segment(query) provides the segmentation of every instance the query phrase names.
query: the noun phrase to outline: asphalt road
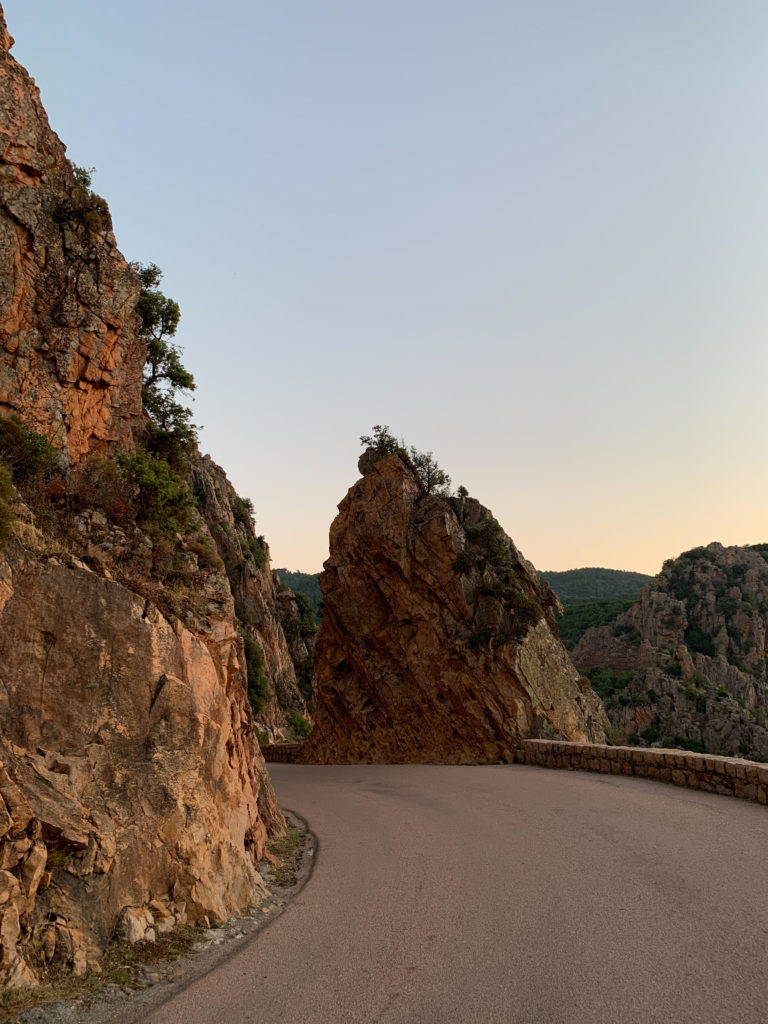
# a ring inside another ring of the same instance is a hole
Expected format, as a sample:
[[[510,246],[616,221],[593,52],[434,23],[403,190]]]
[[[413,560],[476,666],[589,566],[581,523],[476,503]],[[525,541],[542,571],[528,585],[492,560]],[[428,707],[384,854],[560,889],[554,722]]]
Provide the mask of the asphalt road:
[[[739,800],[689,791],[645,780],[515,766],[461,767],[401,766],[327,767],[272,765],[280,804],[305,816],[320,842],[314,875],[288,910],[244,949],[147,1017],[151,1024],[585,1024],[765,1024],[768,1018],[768,809]]]

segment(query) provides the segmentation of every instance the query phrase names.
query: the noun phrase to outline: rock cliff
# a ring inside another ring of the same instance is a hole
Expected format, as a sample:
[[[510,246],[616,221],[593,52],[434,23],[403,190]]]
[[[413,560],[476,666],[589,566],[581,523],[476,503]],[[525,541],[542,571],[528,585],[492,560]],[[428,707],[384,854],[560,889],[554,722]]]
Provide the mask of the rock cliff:
[[[254,737],[242,676],[242,643],[226,603],[210,604],[207,617],[185,624],[111,578],[94,571],[28,524],[18,523],[0,567],[0,942],[4,985],[32,979],[28,953],[43,950],[47,961],[61,961],[80,972],[102,953],[117,923],[127,915],[136,938],[144,937],[147,928],[165,927],[204,916],[220,921],[258,894],[260,883],[253,861],[263,855],[268,829],[280,830],[281,821]],[[142,935],[136,934],[135,921],[144,919]]]
[[[552,613],[557,599],[483,506],[476,499],[426,494],[413,468],[395,453],[379,459],[371,448],[359,460],[363,477],[349,491],[330,530],[330,555],[320,579],[324,605],[315,658],[317,701],[315,723],[303,749],[305,760],[325,762],[458,762],[510,760],[519,737],[542,736],[598,741],[604,739],[601,702],[574,669],[556,635]]]
[[[92,453],[104,453],[114,446],[132,447],[132,428],[143,420],[141,387],[144,347],[137,336],[135,310],[140,282],[117,249],[106,204],[84,184],[78,184],[61,142],[50,128],[35,83],[9,53],[12,43],[0,8],[0,411],[19,413],[30,426],[47,437],[76,465]]]
[[[11,43],[0,8],[0,411],[19,416],[11,435],[36,458],[46,437],[57,452],[56,468],[43,471],[16,458],[11,509],[5,466],[0,473],[0,843],[0,986],[32,984],[50,962],[81,972],[97,961],[117,927],[132,941],[205,917],[217,921],[249,904],[262,890],[257,868],[267,837],[285,828],[254,734],[252,703],[273,735],[287,728],[286,708],[306,711],[280,619],[280,592],[269,566],[268,547],[254,532],[249,503],[239,498],[218,465],[193,453],[181,481],[182,528],[161,521],[171,468],[144,451],[137,455],[160,504],[150,518],[140,483],[122,458],[133,451],[146,421],[140,393],[146,346],[137,335],[139,282],[114,245],[107,206],[75,173],[47,122],[34,82],[8,53]]]
[[[681,746],[695,750],[768,760],[768,685],[766,681],[766,635],[768,621],[768,546],[728,547],[715,543],[687,552],[665,564],[660,574],[644,587],[637,602],[611,625],[588,630],[572,652],[573,661],[604,695],[606,709],[617,739],[648,745]]]
[[[297,666],[301,669],[309,655],[306,644],[313,641],[297,628],[292,631],[290,627],[300,619],[293,593],[276,579],[270,568],[269,549],[264,539],[255,535],[251,514],[246,502],[238,496],[223,470],[207,456],[192,459],[188,479],[227,575],[234,603],[234,610],[243,634],[252,642],[246,645],[256,663],[247,666],[252,680],[262,680],[262,692],[260,696],[252,691],[252,703],[259,727],[273,738],[284,738],[290,733],[289,716],[292,711],[306,718],[309,712],[297,678]]]

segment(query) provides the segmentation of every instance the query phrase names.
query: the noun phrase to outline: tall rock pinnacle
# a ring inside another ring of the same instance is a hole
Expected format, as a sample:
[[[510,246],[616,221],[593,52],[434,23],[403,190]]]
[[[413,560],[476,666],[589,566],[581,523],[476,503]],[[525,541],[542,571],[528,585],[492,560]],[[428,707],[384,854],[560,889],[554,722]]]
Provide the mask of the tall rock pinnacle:
[[[368,450],[359,461],[363,475],[341,503],[330,533],[330,556],[320,580],[324,598],[323,620],[316,651],[317,707],[315,725],[305,745],[306,760],[336,762],[463,762],[510,760],[520,737],[545,735],[580,741],[604,741],[602,703],[576,672],[556,634],[552,611],[557,599],[483,506],[474,499],[425,494],[413,470],[396,453],[375,461]]]

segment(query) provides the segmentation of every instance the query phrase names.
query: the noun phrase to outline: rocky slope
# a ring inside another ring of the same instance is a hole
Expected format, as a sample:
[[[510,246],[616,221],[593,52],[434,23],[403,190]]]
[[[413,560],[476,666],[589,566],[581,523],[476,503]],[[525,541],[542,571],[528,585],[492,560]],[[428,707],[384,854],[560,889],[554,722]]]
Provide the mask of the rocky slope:
[[[286,738],[290,733],[289,717],[293,711],[306,718],[311,716],[297,676],[297,670],[304,675],[314,642],[314,633],[303,628],[295,596],[271,571],[269,549],[263,537],[256,537],[250,512],[246,504],[236,493],[223,470],[214,463],[209,456],[193,459],[188,476],[189,485],[195,494],[207,527],[226,572],[234,602],[234,608],[242,633],[252,642],[246,646],[256,664],[248,664],[250,678],[260,677],[263,691],[260,701],[252,692],[252,704],[258,727],[272,738]]]
[[[608,626],[588,630],[571,654],[578,669],[588,673],[605,697],[605,705],[617,739],[647,744],[679,746],[716,753],[768,760],[768,685],[766,681],[766,634],[768,619],[768,546],[728,547],[716,543],[687,552],[664,565],[661,573],[642,589],[638,602]]]
[[[106,204],[75,178],[60,142],[49,127],[34,83],[8,52],[11,41],[0,12],[0,412],[21,416],[14,430],[23,454],[12,465],[17,490],[10,509],[0,472],[0,893],[0,986],[31,984],[49,962],[81,972],[96,961],[117,927],[133,941],[185,921],[222,918],[259,896],[257,864],[269,835],[285,828],[255,738],[250,696],[258,695],[263,726],[278,734],[286,727],[285,707],[305,709],[280,619],[280,596],[263,539],[256,538],[249,509],[211,459],[191,456],[187,469],[185,526],[178,531],[149,516],[138,481],[114,455],[135,451],[146,420],[140,399],[145,346],[137,334],[139,282],[114,245]],[[30,428],[51,440],[58,454],[54,470],[23,462],[43,449]],[[165,501],[164,478],[149,475],[157,499]],[[144,470],[164,468],[150,458]]]
[[[50,129],[35,83],[8,52],[12,43],[0,8],[0,304],[0,411],[17,411],[31,427],[48,437],[77,465],[90,453],[104,453],[116,444],[131,447],[133,427],[142,421],[141,381],[145,350],[136,333],[135,307],[139,292],[139,281],[117,249],[106,203],[77,182],[61,141]]]
[[[602,741],[604,716],[600,702],[574,669],[553,628],[554,594],[522,557],[487,509],[469,497],[449,498],[425,492],[412,468],[395,453],[382,458],[371,448],[359,460],[363,477],[350,489],[330,530],[330,555],[321,578],[324,607],[315,660],[317,699],[315,724],[303,749],[306,760],[326,762],[458,762],[509,760],[520,736],[554,736],[577,740]]]

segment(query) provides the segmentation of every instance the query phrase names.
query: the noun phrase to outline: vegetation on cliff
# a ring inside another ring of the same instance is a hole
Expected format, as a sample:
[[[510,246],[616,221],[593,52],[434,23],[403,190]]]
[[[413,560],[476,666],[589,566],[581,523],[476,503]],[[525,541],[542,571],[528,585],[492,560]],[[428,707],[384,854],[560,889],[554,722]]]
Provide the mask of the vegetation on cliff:
[[[450,476],[440,468],[432,452],[423,452],[412,446],[407,446],[404,439],[397,439],[391,432],[387,425],[373,425],[372,435],[361,435],[360,442],[363,446],[371,449],[373,458],[380,458],[390,454],[396,454],[408,465],[412,468],[419,482],[427,494],[435,493],[448,494],[450,490],[451,480]]]
[[[564,571],[541,571],[540,574],[550,585],[564,605],[610,601],[636,601],[640,588],[653,577],[641,573],[601,568],[583,568]]]
[[[169,462],[178,465],[183,462],[183,456],[192,451],[197,441],[197,427],[191,422],[192,411],[178,400],[179,393],[190,394],[196,387],[193,375],[181,363],[181,348],[173,341],[180,319],[180,309],[177,302],[165,296],[158,287],[163,272],[155,265],[136,262],[131,264],[141,280],[141,290],[136,310],[141,320],[140,335],[146,344],[146,358],[143,375],[142,397],[149,420],[147,443],[151,450],[166,457]]]
[[[664,564],[661,573],[644,588],[638,601],[611,623],[587,630],[573,651],[574,662],[604,695],[606,709],[618,736],[633,743],[684,747],[692,750],[748,757],[757,760],[768,760],[768,674],[766,668],[766,636],[768,632],[768,545],[728,548],[716,543],[690,550]]]
[[[319,573],[305,573],[298,571],[290,571],[284,568],[275,568],[275,572],[280,581],[285,584],[296,594],[302,594],[308,600],[313,612],[316,624],[321,619],[322,595],[319,584]]]
[[[562,614],[557,617],[557,626],[559,635],[568,650],[572,650],[588,629],[613,623],[619,615],[627,610],[633,604],[633,600],[608,600],[591,603],[583,603],[565,606]]]
[[[220,921],[249,904],[261,891],[255,863],[284,822],[258,751],[249,694],[269,735],[294,735],[285,710],[303,730],[308,716],[278,612],[266,543],[256,536],[249,503],[237,494],[219,467],[198,452],[190,412],[180,398],[195,386],[174,340],[180,310],[159,289],[160,271],[152,265],[132,269],[117,250],[106,203],[91,190],[90,172],[71,165],[43,110],[35,83],[7,51],[11,42],[0,7],[0,132],[5,140],[0,195],[0,541],[1,553],[0,649],[6,698],[0,719],[0,839],[4,896],[0,910],[0,986],[34,985],[44,970],[83,973],[96,962],[117,928],[139,942],[197,920]]]

